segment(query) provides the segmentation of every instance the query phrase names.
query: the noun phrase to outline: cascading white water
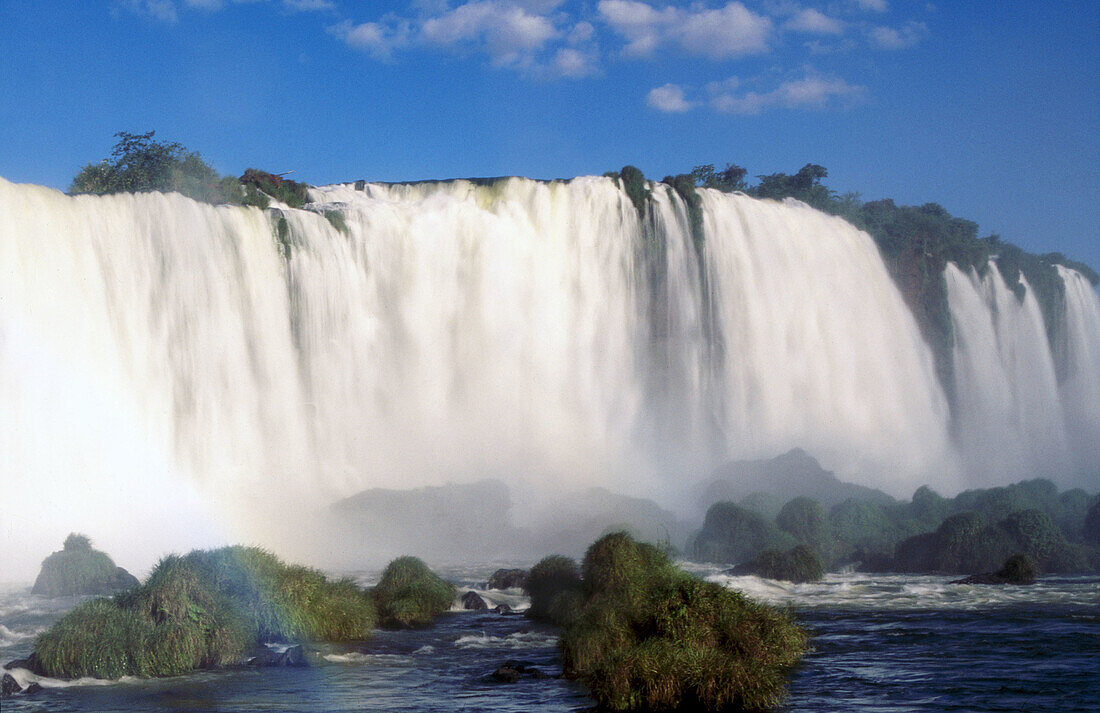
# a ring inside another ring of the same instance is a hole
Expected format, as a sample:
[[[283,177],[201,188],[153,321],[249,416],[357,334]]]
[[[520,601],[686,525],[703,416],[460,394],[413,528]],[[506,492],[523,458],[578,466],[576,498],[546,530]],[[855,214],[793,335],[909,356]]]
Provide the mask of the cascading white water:
[[[702,191],[705,237],[701,261],[682,200],[658,184],[645,221],[614,182],[600,177],[546,184],[517,178],[482,187],[468,183],[316,188],[313,200],[337,204],[349,226],[346,236],[315,212],[286,210],[288,250],[277,242],[279,214],[198,204],[177,195],[70,197],[42,187],[0,184],[0,439],[6,512],[1,546],[5,570],[25,572],[41,559],[43,542],[58,542],[72,529],[94,529],[99,543],[118,556],[243,536],[290,546],[303,535],[290,517],[368,487],[404,487],[496,477],[544,499],[565,488],[597,484],[670,503],[725,459],[770,456],[796,446],[807,448],[843,477],[905,495],[924,482],[950,491],[970,481],[957,467],[948,410],[926,346],[868,235],[805,206]],[[1034,304],[1026,303],[1011,327],[988,316],[1012,312],[965,275],[949,273],[956,328],[990,343],[984,350],[960,350],[960,368],[1000,367],[1004,377],[970,398],[978,427],[1005,390],[1026,405],[1059,403],[1048,351],[1042,380],[1019,387],[1030,371],[1005,354],[1022,354],[1043,324]],[[1086,281],[1066,272],[1070,376],[1080,389],[1063,386],[1062,441],[1094,448],[1100,437],[1095,398],[1100,380],[1100,307]],[[1019,433],[997,425],[981,433],[997,440]]]
[[[1080,273],[1059,266],[1059,272],[1066,284],[1066,309],[1064,343],[1066,347],[1065,360],[1065,376],[1060,388],[1066,416],[1067,435],[1077,460],[1077,471],[1082,477],[1081,484],[1095,488],[1100,477],[1100,327],[1100,301],[1096,292]]]
[[[954,359],[958,405],[958,437],[969,471],[989,480],[1014,480],[1026,477],[1054,477],[1062,480],[1073,471],[1066,435],[1066,420],[1041,310],[1025,279],[1021,277],[1027,289],[1022,303],[1006,285],[992,260],[984,277],[967,275],[950,263],[947,269],[948,296],[956,339]]]

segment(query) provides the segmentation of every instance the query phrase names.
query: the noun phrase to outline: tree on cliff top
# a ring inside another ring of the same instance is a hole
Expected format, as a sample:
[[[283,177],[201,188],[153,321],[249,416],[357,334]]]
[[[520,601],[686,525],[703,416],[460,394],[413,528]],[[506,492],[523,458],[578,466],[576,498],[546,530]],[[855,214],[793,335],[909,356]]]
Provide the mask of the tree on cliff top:
[[[194,199],[212,203],[240,203],[243,193],[235,178],[222,177],[195,152],[190,151],[177,142],[163,142],[154,140],[155,131],[138,134],[120,131],[114,135],[119,139],[111,153],[111,157],[96,164],[87,164],[74,178],[68,193],[106,194],[149,191],[178,192]]]

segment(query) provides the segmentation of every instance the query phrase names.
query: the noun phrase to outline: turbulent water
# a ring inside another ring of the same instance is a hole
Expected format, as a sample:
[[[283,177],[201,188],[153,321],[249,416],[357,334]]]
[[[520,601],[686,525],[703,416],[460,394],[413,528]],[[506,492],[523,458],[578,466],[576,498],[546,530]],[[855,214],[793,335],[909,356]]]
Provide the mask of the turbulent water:
[[[724,460],[767,457],[801,446],[842,477],[906,496],[924,482],[944,490],[1041,474],[1081,480],[1100,454],[1100,300],[1081,275],[1062,269],[1067,289],[1059,371],[1034,297],[1018,302],[993,268],[980,278],[948,266],[950,307],[957,337],[958,407],[952,416],[928,348],[869,235],[805,206],[702,191],[703,241],[695,242],[681,198],[657,184],[644,218],[608,178],[580,178],[567,182],[504,181],[322,187],[311,198],[344,214],[346,235],[317,212],[210,207],[175,195],[67,196],[46,188],[0,182],[0,428],[6,514],[2,542],[7,576],[28,578],[50,543],[74,529],[87,530],[124,565],[171,549],[248,538],[307,554],[299,516],[356,490],[497,478],[547,504],[548,492],[596,484],[674,504],[690,484]]]
[[[811,649],[791,676],[785,713],[893,713],[901,711],[1029,711],[1051,713],[1100,709],[1095,681],[1100,672],[1100,580],[1095,577],[1045,578],[1030,587],[952,585],[946,577],[849,574],[831,574],[818,584],[800,585],[719,574],[716,567],[696,567],[698,574],[762,600],[791,607],[794,617],[811,632]],[[455,610],[426,631],[378,632],[374,640],[355,647],[324,646],[309,655],[310,668],[210,672],[159,680],[126,679],[116,682],[87,679],[75,682],[38,679],[23,669],[13,672],[22,685],[37,679],[44,690],[3,700],[4,710],[85,713],[144,711],[381,711],[581,711],[593,704],[576,682],[555,678],[500,684],[489,675],[507,659],[526,660],[553,677],[562,672],[556,632],[520,617]],[[40,599],[23,589],[0,589],[0,663],[28,654],[34,636],[76,601]],[[491,600],[523,607],[518,590],[484,590],[482,583],[492,567],[443,570],[442,574]]]

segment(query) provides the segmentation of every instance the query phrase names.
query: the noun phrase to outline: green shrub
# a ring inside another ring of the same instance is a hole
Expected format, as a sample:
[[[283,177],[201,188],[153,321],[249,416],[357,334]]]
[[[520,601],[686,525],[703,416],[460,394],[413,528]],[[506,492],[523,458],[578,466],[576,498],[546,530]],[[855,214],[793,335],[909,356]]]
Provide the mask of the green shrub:
[[[968,573],[993,571],[1011,555],[1015,548],[1011,537],[1000,527],[989,524],[985,517],[975,512],[963,512],[947,518],[935,532],[931,544],[931,549],[926,571],[954,573]]]
[[[1000,528],[1006,532],[1020,550],[1034,560],[1040,570],[1055,573],[1066,573],[1079,572],[1088,568],[1087,560],[1083,552],[1071,546],[1047,514],[1037,509],[1029,509],[1014,513],[1000,523]]]
[[[585,600],[581,611],[562,633],[563,665],[569,676],[579,677],[603,710],[761,710],[776,705],[782,698],[787,670],[797,662],[805,649],[806,636],[787,615],[749,600],[714,583],[704,583],[675,568],[658,549],[634,542],[625,533],[612,533],[590,546],[583,565]]]
[[[644,221],[646,210],[646,202],[650,194],[650,190],[642,172],[634,166],[627,165],[622,168],[619,175],[623,185],[624,190],[634,206],[640,219]]]
[[[74,609],[35,641],[38,673],[59,678],[177,675],[198,669],[216,668],[240,662],[252,646],[271,641],[347,641],[368,639],[376,621],[372,597],[348,580],[330,582],[316,570],[286,565],[266,551],[256,548],[232,547],[209,551],[194,551],[186,556],[170,555],[159,562],[144,584],[112,599],[94,600]]]
[[[849,499],[834,506],[829,513],[829,522],[833,537],[843,547],[852,549],[859,548],[867,551],[876,552],[890,551],[898,538],[896,528],[882,505],[867,501]]]
[[[1096,546],[1100,546],[1100,499],[1089,508],[1085,518],[1082,530],[1085,541],[1090,544]]]
[[[695,539],[693,556],[701,561],[738,563],[749,560],[764,549],[789,549],[797,544],[794,539],[757,514],[730,502],[719,502],[708,509],[703,527]]]
[[[791,500],[785,504],[776,517],[776,523],[779,528],[793,537],[800,543],[816,548],[820,552],[827,552],[831,543],[831,531],[824,508],[819,501],[806,497],[799,497]]]
[[[406,556],[393,560],[383,571],[381,580],[373,591],[382,627],[390,628],[418,628],[430,625],[438,615],[450,609],[455,598],[455,589],[453,585],[443,580],[430,570],[424,562],[415,557]]]
[[[292,208],[299,208],[308,202],[308,185],[288,179],[278,175],[252,168],[247,168],[239,180],[246,188],[250,186],[279,201]]]
[[[757,555],[751,562],[744,566],[744,572],[764,578],[789,581],[796,584],[820,581],[824,574],[824,566],[820,558],[811,548],[801,544],[788,551],[766,550]]]
[[[529,618],[563,625],[571,619],[579,608],[583,599],[580,572],[577,563],[570,558],[559,555],[552,555],[542,559],[529,571],[525,588],[532,601],[526,614]]]
[[[217,204],[224,203],[241,204],[243,196],[241,187],[235,179],[219,177],[216,171],[202,160],[198,153],[189,151],[177,142],[166,143],[153,140],[154,131],[141,134],[119,132],[114,135],[119,139],[112,151],[111,158],[84,167],[74,178],[69,190],[73,194],[105,194],[148,191],[177,192],[196,200]]]

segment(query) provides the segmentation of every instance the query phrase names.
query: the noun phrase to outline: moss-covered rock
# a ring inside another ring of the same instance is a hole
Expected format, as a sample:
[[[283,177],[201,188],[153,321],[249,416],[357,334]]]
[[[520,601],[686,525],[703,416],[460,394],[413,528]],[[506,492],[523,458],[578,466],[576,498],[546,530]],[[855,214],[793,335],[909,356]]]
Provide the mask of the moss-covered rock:
[[[710,507],[706,515],[703,527],[696,537],[693,545],[695,559],[702,561],[738,563],[748,561],[765,549],[789,549],[797,544],[796,540],[756,513],[730,502],[719,502]]]
[[[953,581],[952,584],[986,584],[997,585],[1006,584],[1029,585],[1035,582],[1037,574],[1035,564],[1027,555],[1019,553],[1008,558],[1000,569],[996,572],[972,575],[963,579]]]
[[[455,586],[437,576],[420,558],[405,556],[393,560],[384,570],[380,581],[373,591],[382,627],[389,628],[418,628],[429,626],[438,615],[450,609],[456,594]]]
[[[160,561],[144,584],[112,599],[98,599],[76,607],[36,640],[34,657],[36,673],[66,679],[88,676],[112,679],[122,676],[167,676],[242,662],[250,649],[260,643],[276,641],[344,641],[368,639],[375,624],[375,610],[370,596],[347,579],[332,583],[316,570],[284,564],[271,554],[257,548],[233,547],[210,551],[195,551],[185,556],[172,555]]]
[[[785,552],[777,550],[766,550],[760,553],[751,561],[733,568],[732,574],[750,574],[769,579],[783,580],[798,584],[820,581],[824,574],[824,566],[820,558],[814,550],[805,545],[799,545]]]
[[[635,542],[623,533],[612,533],[591,545],[583,565],[583,607],[561,635],[565,671],[583,682],[603,710],[760,710],[776,705],[783,695],[787,670],[799,660],[805,648],[806,636],[786,615],[718,585],[700,581],[675,568],[658,549]]]
[[[117,566],[106,553],[93,549],[89,537],[72,532],[65,540],[63,549],[53,553],[44,560],[32,589],[32,593],[49,597],[87,595],[104,595],[119,592],[138,585],[139,581],[123,568]]]

